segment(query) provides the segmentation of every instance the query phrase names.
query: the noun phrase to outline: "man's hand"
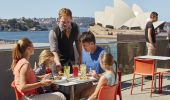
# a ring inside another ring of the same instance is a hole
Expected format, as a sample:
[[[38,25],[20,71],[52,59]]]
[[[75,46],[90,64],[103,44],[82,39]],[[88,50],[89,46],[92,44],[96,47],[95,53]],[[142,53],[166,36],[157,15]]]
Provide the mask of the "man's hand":
[[[96,72],[95,70],[91,70],[90,74],[95,78],[98,79],[99,77],[99,76]]]

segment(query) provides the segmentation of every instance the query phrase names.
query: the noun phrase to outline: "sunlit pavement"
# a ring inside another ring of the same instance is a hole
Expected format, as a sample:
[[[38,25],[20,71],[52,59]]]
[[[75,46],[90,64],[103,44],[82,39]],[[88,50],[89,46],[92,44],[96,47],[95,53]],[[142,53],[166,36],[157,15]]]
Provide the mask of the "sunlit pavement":
[[[138,75],[134,76],[136,77],[134,82],[135,84],[134,86],[132,95],[130,95],[131,87],[132,78],[132,74],[128,75],[126,75],[122,76],[122,96],[123,100],[170,100],[170,76],[166,75],[164,76],[163,83],[163,89],[162,93],[159,94],[158,92],[158,88],[156,92],[155,93],[153,89],[152,96],[151,98],[150,96],[150,90],[151,84],[151,80],[144,80],[143,91],[141,91],[141,77]],[[165,71],[168,69],[162,69],[158,68],[158,71]],[[157,89],[158,87],[158,76],[157,78]],[[119,100],[118,98],[117,100]]]

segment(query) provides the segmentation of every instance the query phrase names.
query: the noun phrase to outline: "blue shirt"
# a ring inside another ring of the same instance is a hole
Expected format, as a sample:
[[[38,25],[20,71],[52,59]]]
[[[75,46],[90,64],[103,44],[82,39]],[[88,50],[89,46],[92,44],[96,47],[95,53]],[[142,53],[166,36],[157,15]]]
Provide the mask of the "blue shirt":
[[[106,51],[102,48],[100,47],[97,47],[95,52],[93,54],[86,52],[83,48],[82,53],[82,62],[84,65],[85,63],[87,67],[87,71],[91,70],[90,69],[91,67],[91,69],[96,71],[97,74],[100,74],[104,72],[100,65],[100,61],[99,63],[100,59],[100,56]]]
[[[36,75],[38,76],[45,75],[46,74],[46,70],[45,65],[41,64],[42,65],[38,66],[38,68],[34,70]],[[57,75],[57,72],[56,65],[54,64],[50,66],[52,73],[52,75]]]
[[[38,68],[34,70],[36,75],[39,76],[44,75],[46,73],[46,69],[44,65],[43,64],[39,66],[38,67]]]

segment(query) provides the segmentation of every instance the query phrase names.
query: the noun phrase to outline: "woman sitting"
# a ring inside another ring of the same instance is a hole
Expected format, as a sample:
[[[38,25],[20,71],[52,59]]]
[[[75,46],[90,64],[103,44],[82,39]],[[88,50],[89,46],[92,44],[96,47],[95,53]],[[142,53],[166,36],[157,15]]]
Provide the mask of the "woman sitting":
[[[11,68],[13,72],[14,76],[14,79],[15,85],[17,89],[22,95],[22,100],[57,100],[65,100],[65,98],[63,94],[59,92],[48,93],[44,94],[40,94],[37,92],[37,88],[45,86],[48,86],[53,83],[52,82],[51,80],[47,80],[44,78],[48,76],[49,75],[44,75],[44,77],[41,77],[41,81],[39,82],[37,82],[37,78],[33,69],[32,68],[31,64],[29,62],[30,57],[34,54],[34,48],[32,43],[29,39],[25,38],[19,40],[18,41],[15,46],[12,52],[12,64]]]

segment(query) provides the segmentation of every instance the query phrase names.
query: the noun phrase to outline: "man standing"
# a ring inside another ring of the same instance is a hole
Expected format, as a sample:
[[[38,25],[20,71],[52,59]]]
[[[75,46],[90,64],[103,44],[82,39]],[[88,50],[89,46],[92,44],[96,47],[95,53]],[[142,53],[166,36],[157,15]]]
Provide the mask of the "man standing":
[[[152,12],[150,15],[150,21],[146,24],[145,31],[145,35],[147,50],[147,55],[154,56],[156,55],[156,47],[157,49],[156,40],[156,34],[153,24],[154,21],[155,23],[158,19],[158,14],[156,12]],[[152,78],[152,76],[149,76],[145,77],[145,79],[151,80]]]
[[[72,14],[71,10],[66,8],[61,8],[63,9],[60,9],[58,16],[59,14],[59,16],[57,20],[58,23],[57,24],[54,28],[54,29],[49,32],[49,37],[50,49],[53,53],[55,56],[54,60],[57,66],[58,65],[63,65],[61,66],[67,65],[71,65],[75,63],[74,49],[73,46],[74,42],[75,42],[77,50],[78,50],[79,56],[79,61],[81,64],[81,45],[78,40],[79,34],[79,28],[77,24],[72,22]]]
[[[158,19],[158,14],[156,12],[152,12],[150,15],[150,20],[146,25],[145,30],[145,34],[146,44],[148,51],[147,50],[147,55],[151,55],[152,56],[156,55],[156,47],[157,49],[156,40],[156,34],[153,24],[154,21],[155,23]]]

